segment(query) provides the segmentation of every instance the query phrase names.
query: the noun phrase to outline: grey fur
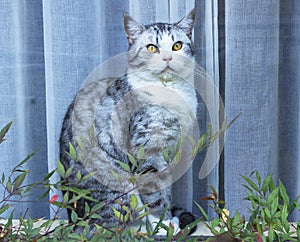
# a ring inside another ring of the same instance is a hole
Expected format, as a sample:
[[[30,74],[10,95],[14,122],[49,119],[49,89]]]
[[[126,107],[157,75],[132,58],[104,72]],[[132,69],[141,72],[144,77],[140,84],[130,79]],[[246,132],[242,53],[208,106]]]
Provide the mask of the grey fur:
[[[177,23],[173,24],[158,23],[144,26],[138,23],[128,15],[124,15],[124,25],[129,45],[129,67],[126,75],[112,82],[100,99],[95,111],[95,132],[99,146],[105,154],[105,162],[120,169],[117,159],[131,166],[126,153],[135,154],[142,145],[147,155],[145,162],[135,172],[139,174],[163,170],[169,165],[162,155],[162,148],[167,149],[167,146],[175,147],[183,132],[190,132],[196,111],[197,103],[193,83],[187,83],[184,79],[193,75],[193,68],[187,60],[193,58],[193,45],[191,37],[196,12],[192,10],[187,16]],[[77,115],[74,111],[75,100],[70,106],[64,120],[60,140],[60,159],[66,169],[73,167],[72,175],[65,181],[67,185],[92,190],[94,198],[102,202],[110,202],[122,194],[118,191],[113,191],[93,177],[82,183],[76,184],[76,175],[79,170],[83,176],[89,173],[80,161],[74,162],[66,153],[69,149],[69,142],[75,144],[72,132],[72,116]],[[141,203],[145,204],[149,203],[148,209],[152,210],[152,216],[157,218],[162,214],[163,208],[167,205],[168,209],[164,219],[170,222],[173,216],[181,217],[182,214],[188,214],[186,221],[192,222],[195,218],[183,209],[171,209],[172,204],[171,187],[160,188],[160,183],[152,180],[145,186],[139,190]],[[98,212],[102,219],[97,219],[93,222],[101,224],[116,224],[111,207],[119,209],[119,205],[112,202],[109,206]],[[76,211],[81,218],[84,213],[84,203],[88,202],[91,207],[95,204],[81,199],[76,205]],[[146,48],[150,43],[157,47],[157,53],[149,53]],[[172,46],[179,41],[183,45],[179,51],[172,51]],[[130,195],[126,194],[121,198],[124,205],[129,204]],[[82,107],[79,111],[83,117],[87,107]],[[169,180],[169,176],[162,176],[160,181]],[[187,222],[179,226],[183,229]]]

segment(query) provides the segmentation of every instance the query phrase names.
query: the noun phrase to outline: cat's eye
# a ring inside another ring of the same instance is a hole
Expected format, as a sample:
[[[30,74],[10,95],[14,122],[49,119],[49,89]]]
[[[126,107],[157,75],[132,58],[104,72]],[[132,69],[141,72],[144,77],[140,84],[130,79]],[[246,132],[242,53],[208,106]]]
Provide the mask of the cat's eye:
[[[175,43],[172,48],[173,51],[177,51],[181,49],[182,47],[182,42],[179,41]]]
[[[155,45],[151,44],[150,43],[147,47],[148,52],[151,53],[155,53],[159,50],[158,49]]]

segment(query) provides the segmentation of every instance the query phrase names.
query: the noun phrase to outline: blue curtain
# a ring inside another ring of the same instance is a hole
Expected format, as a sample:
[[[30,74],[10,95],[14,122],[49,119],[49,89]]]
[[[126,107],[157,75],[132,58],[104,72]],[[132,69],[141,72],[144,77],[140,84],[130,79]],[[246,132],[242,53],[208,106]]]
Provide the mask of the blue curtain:
[[[0,0],[0,50],[0,95],[1,99],[0,120],[1,127],[13,119],[15,121],[8,135],[8,140],[0,145],[0,172],[7,174],[20,161],[32,152],[36,153],[25,167],[31,170],[26,182],[30,183],[42,180],[44,175],[55,168],[58,157],[58,141],[63,117],[70,103],[88,75],[93,69],[106,60],[127,50],[127,42],[123,29],[122,14],[127,12],[142,23],[149,23],[157,21],[177,21],[191,9],[196,6],[197,20],[194,32],[194,38],[197,62],[206,69],[220,93],[225,104],[225,114],[229,120],[241,112],[243,113],[226,134],[224,153],[220,162],[204,180],[197,177],[205,154],[198,156],[192,167],[181,180],[177,182],[174,191],[176,203],[198,213],[192,202],[208,195],[208,183],[214,185],[224,197],[230,210],[238,210],[247,214],[247,203],[241,200],[245,195],[240,174],[247,175],[254,169],[259,170],[264,177],[270,174],[284,182],[292,199],[300,194],[299,120],[300,64],[300,33],[299,28],[300,2],[296,0],[278,1],[274,0],[254,1],[226,0],[163,0],[114,0],[110,1],[92,0],[61,1],[57,0],[22,0],[18,1]],[[51,211],[47,202],[35,202],[42,191],[37,190],[21,203],[16,204],[16,215],[27,210],[31,217],[51,217]],[[204,103],[199,102],[199,122],[204,128],[210,120]],[[299,215],[294,215],[294,220],[299,219]],[[60,179],[54,176],[53,181]],[[0,195],[4,192],[1,186]]]

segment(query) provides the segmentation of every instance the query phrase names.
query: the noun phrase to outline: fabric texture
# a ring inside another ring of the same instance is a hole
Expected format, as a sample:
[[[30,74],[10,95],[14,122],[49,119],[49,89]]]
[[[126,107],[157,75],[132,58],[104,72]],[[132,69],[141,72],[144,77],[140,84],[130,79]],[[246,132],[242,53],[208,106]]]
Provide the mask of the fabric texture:
[[[299,128],[300,56],[300,2],[296,0],[279,1],[273,0],[255,0],[251,1],[229,0],[174,0],[170,1],[146,0],[114,0],[110,1],[90,0],[50,0],[39,1],[35,0],[19,1],[1,0],[0,5],[0,50],[0,95],[1,99],[0,120],[1,127],[13,119],[15,121],[7,137],[9,139],[1,145],[0,162],[0,172],[8,174],[14,166],[32,152],[37,152],[26,166],[31,172],[26,182],[30,183],[42,180],[44,175],[56,168],[58,156],[58,141],[63,118],[68,106],[88,75],[100,64],[119,54],[127,51],[127,41],[123,28],[123,14],[126,12],[142,23],[165,22],[177,22],[192,8],[196,8],[196,22],[194,33],[196,62],[204,68],[223,98],[225,105],[225,115],[229,121],[241,112],[242,114],[226,133],[224,153],[221,160],[205,179],[199,179],[198,175],[206,153],[198,155],[192,167],[176,184],[174,188],[175,202],[199,215],[198,209],[193,205],[193,200],[199,202],[213,215],[201,198],[210,194],[208,184],[215,186],[225,199],[229,210],[238,210],[246,215],[248,203],[242,200],[246,193],[240,174],[247,175],[254,170],[258,170],[264,177],[271,173],[275,179],[282,179],[292,199],[300,194],[300,132]],[[28,215],[35,217],[52,217],[52,213],[47,200],[35,202],[42,191],[37,190],[16,205],[16,215],[28,209]],[[198,119],[201,132],[205,132],[212,115],[208,113],[205,103],[200,100],[198,109]],[[294,214],[292,220],[300,219],[300,214]],[[215,102],[217,113],[220,104]],[[0,195],[4,192],[0,186]],[[221,112],[214,115],[223,116]],[[53,181],[60,179],[54,176]]]

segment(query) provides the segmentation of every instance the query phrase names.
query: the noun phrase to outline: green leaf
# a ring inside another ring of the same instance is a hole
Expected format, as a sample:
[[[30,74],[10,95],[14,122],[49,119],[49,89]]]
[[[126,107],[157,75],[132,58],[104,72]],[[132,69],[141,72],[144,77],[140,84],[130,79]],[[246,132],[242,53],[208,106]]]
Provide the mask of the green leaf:
[[[278,205],[279,199],[278,197],[274,197],[274,198],[271,202],[271,214],[274,215],[278,209]]]
[[[237,225],[240,221],[240,214],[237,210],[234,215],[233,221],[233,225]]]
[[[12,172],[14,172],[19,168],[23,166],[29,159],[35,155],[34,151],[33,153],[30,154],[23,160],[13,168]]]
[[[95,138],[95,132],[94,125],[92,124],[89,130],[89,136],[90,140],[96,139]]]
[[[2,214],[9,209],[12,205],[10,204],[5,204],[7,205],[2,205],[0,209],[0,214]]]
[[[162,149],[162,154],[165,161],[169,162],[169,155],[167,151],[163,148]]]
[[[77,160],[77,154],[76,150],[72,144],[73,143],[69,142],[69,152],[67,152],[67,153],[72,160],[75,161]]]
[[[80,170],[79,169],[76,175],[77,182],[78,181],[80,181],[82,177]]]
[[[130,200],[130,207],[132,210],[136,209],[136,208],[138,204],[138,200],[136,195],[134,194],[132,194]]]
[[[181,136],[177,142],[176,147],[177,148],[175,148],[177,152],[180,152],[181,150],[183,138]]]
[[[281,197],[285,205],[286,204],[288,207],[290,203],[289,197],[288,195],[285,187],[281,181],[280,179],[279,182],[279,189]]]
[[[87,180],[92,177],[98,173],[98,171],[95,171],[91,172],[84,176],[81,181],[82,182],[86,180]]]
[[[101,219],[101,216],[98,214],[93,213],[93,214],[90,215],[89,218],[94,219]]]
[[[27,170],[25,171],[15,178],[14,182],[12,183],[14,184],[13,188],[13,192],[16,192],[20,186],[21,186],[25,179],[27,174],[28,174],[29,170]]]
[[[268,231],[269,241],[274,241],[275,237],[274,228],[273,230],[273,225],[271,224]]]
[[[78,217],[77,213],[73,210],[72,209],[71,216],[71,221],[74,223],[76,223],[78,219]]]
[[[84,143],[78,138],[77,140],[76,138],[76,142],[81,152],[85,152],[86,150]]]
[[[88,204],[89,203],[85,203],[85,214],[83,215],[87,216],[90,212],[90,208]]]
[[[174,164],[178,164],[180,161],[182,157],[182,150],[178,150],[174,158],[174,162],[173,160]]]
[[[241,112],[231,120],[229,124],[227,124],[225,128],[226,130],[231,127],[231,126],[239,117],[240,116],[242,115],[242,112]]]
[[[57,169],[56,170],[59,175],[63,178],[65,178],[65,169],[63,165],[60,161],[59,159],[57,162]]]
[[[51,189],[49,186],[44,193],[40,196],[40,199],[43,199],[47,197],[48,196]]]
[[[151,212],[152,211],[149,211],[145,212],[136,217],[136,220],[140,220],[144,218],[146,216],[148,216]]]
[[[8,192],[11,193],[12,193],[12,184],[10,178],[9,178],[6,184],[6,187],[5,187]]]
[[[220,222],[220,219],[218,218],[216,218],[212,220],[211,225],[214,229],[216,227],[219,226]]]
[[[137,153],[137,159],[140,160],[145,159],[145,152],[143,144],[139,149]]]
[[[150,203],[148,203],[142,206],[137,208],[136,210],[137,212],[141,212],[142,211],[148,207]]]
[[[4,172],[2,173],[1,184],[3,184],[5,180],[5,176]]]
[[[272,179],[271,175],[270,175],[268,176],[267,176],[263,182],[262,189],[264,195],[266,195],[267,191],[268,191],[269,185]]]
[[[56,171],[57,170],[54,170],[52,171],[46,175],[44,177],[44,181],[45,181],[49,180]]]
[[[131,170],[128,164],[125,163],[120,161],[116,160],[116,163],[120,165],[123,170],[127,172],[131,172]]]
[[[130,154],[128,153],[127,155],[129,160],[134,167],[137,167],[137,162],[135,158]]]
[[[261,177],[258,171],[255,172],[255,173],[259,187],[261,184]]]
[[[276,188],[270,193],[268,198],[267,201],[269,204],[278,196],[279,188],[278,186],[277,188]]]
[[[124,217],[123,216],[119,211],[112,207],[111,207],[113,211],[115,218],[119,221],[123,222],[124,221]]]
[[[110,170],[111,173],[116,180],[119,180],[120,178],[119,174],[118,174],[112,170]]]
[[[200,138],[198,142],[198,150],[199,152],[204,148],[205,142],[207,138],[207,134],[203,134]]]
[[[68,178],[71,174],[73,170],[73,167],[72,166],[67,169],[67,170],[64,178]]]
[[[196,206],[197,206],[201,213],[205,218],[206,221],[209,221],[209,218],[207,214],[200,204],[195,201],[194,202]]]
[[[241,175],[242,178],[256,191],[259,192],[259,189],[257,185],[249,178],[245,176]]]
[[[154,234],[158,233],[159,229],[161,225],[163,226],[164,224],[162,222],[168,209],[168,208],[167,204],[164,208],[164,209],[157,224],[156,224],[154,229],[153,232]],[[148,212],[150,212],[149,210]]]
[[[63,199],[64,204],[67,204],[69,200],[69,191],[68,191],[64,194]]]
[[[13,122],[14,121],[12,121],[8,123],[5,127],[1,129],[0,134],[0,145],[3,141],[7,140],[5,138],[5,136],[9,130]]]
[[[131,213],[126,213],[124,217],[124,221],[122,222],[126,223],[128,221],[129,217],[129,214]]]

